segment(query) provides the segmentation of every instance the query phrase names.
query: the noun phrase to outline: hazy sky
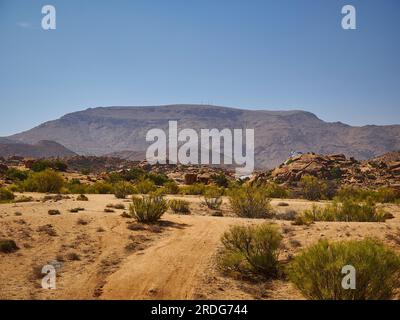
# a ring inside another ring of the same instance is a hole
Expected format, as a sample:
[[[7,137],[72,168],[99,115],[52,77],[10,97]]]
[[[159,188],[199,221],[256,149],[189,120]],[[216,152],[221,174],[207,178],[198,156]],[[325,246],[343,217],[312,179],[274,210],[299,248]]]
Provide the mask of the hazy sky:
[[[400,123],[400,0],[394,0],[259,0],[144,0],[116,1],[48,0],[44,1],[0,0],[0,137],[28,129],[45,121],[57,118],[66,113],[97,106],[136,105],[152,105],[176,103],[207,103],[226,106],[262,109],[304,109],[327,121],[340,121],[355,125]],[[346,4],[355,5],[357,12],[357,30],[342,30],[341,25],[341,7]],[[42,5],[53,4],[57,11],[57,30],[46,31],[41,28]]]

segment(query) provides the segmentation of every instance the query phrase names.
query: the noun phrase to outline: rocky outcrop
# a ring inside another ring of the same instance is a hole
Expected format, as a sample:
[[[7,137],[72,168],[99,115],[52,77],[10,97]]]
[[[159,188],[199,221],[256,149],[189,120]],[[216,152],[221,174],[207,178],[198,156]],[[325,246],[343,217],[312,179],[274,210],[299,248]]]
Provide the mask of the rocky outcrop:
[[[387,186],[395,187],[400,186],[400,151],[399,153],[399,159],[394,159],[392,154],[391,158],[380,157],[365,161],[358,161],[353,158],[347,158],[344,154],[324,155],[320,155],[312,153],[303,154],[289,159],[283,164],[273,170],[262,173],[255,176],[252,181],[274,181],[278,183],[288,183],[295,184],[305,175],[311,175],[323,180],[331,180],[343,185],[357,185],[366,187]]]

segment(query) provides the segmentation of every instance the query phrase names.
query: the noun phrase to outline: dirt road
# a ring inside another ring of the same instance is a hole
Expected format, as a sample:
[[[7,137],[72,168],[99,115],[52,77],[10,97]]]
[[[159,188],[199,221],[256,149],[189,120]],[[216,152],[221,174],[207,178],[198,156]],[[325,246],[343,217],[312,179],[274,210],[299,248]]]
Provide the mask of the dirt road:
[[[157,243],[139,254],[135,254],[127,258],[124,264],[113,274],[108,278],[101,297],[105,299],[189,299],[194,298],[196,287],[203,277],[206,267],[215,251],[209,249],[216,249],[222,234],[232,223],[239,223],[238,219],[194,216],[179,216],[169,215],[165,218],[173,222],[176,229]]]

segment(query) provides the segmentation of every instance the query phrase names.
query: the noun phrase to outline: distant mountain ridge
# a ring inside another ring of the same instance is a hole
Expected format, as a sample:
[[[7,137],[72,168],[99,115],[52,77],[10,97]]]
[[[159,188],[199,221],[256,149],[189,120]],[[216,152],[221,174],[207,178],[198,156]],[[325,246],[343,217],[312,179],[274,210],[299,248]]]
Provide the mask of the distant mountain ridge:
[[[9,139],[0,139],[0,156],[5,157],[15,156],[28,157],[38,158],[59,157],[72,156],[77,154],[69,150],[60,144],[53,141],[43,140],[39,141],[35,144],[29,144],[20,142],[16,142]]]
[[[11,140],[31,144],[50,139],[79,154],[87,155],[122,154],[127,157],[127,151],[131,151],[133,156],[143,154],[149,145],[145,140],[146,132],[153,128],[168,129],[168,120],[177,120],[179,129],[190,128],[197,130],[204,128],[230,129],[251,128],[255,129],[255,152],[256,166],[264,168],[273,168],[288,158],[291,151],[312,152],[323,154],[331,154],[340,153],[360,159],[372,158],[387,152],[400,149],[400,125],[355,127],[338,122],[333,123],[325,122],[312,113],[298,110],[289,111],[246,110],[206,105],[168,105],[166,106],[131,107],[100,107],[67,114],[59,119],[48,122],[29,130],[6,138]]]

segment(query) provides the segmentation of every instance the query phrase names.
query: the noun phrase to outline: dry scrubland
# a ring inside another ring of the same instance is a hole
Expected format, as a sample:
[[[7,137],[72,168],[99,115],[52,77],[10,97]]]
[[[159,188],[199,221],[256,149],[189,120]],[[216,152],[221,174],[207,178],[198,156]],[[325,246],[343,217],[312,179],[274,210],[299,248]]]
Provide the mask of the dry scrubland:
[[[400,299],[400,153],[391,156],[364,163],[339,155],[326,157],[308,154],[289,159],[277,169],[257,175],[251,181],[237,181],[224,169],[150,165],[126,163],[124,169],[110,168],[111,159],[77,157],[78,166],[58,160],[39,160],[9,159],[0,164],[0,299]],[[57,290],[41,289],[41,267],[50,264],[57,269]],[[341,285],[342,267],[351,264],[357,269],[356,290],[344,290]],[[97,172],[89,172],[87,164],[98,164]]]
[[[228,199],[224,196],[220,211],[223,216],[214,216],[216,211],[207,207],[202,196],[168,195],[167,200],[180,199],[188,202],[191,214],[175,214],[170,208],[156,224],[140,224],[127,215],[131,199],[116,199],[114,195],[87,195],[89,201],[77,201],[77,195],[68,195],[43,202],[44,194],[36,193],[23,193],[27,197],[32,197],[30,202],[0,204],[0,238],[14,240],[20,249],[11,253],[0,252],[0,298],[5,299],[304,299],[305,297],[286,276],[262,278],[245,274],[233,274],[222,271],[218,263],[222,248],[221,237],[231,227],[237,225],[259,225],[267,220],[276,224],[282,235],[282,243],[280,247],[279,262],[284,264],[305,249],[322,239],[337,240],[360,240],[369,237],[377,238],[396,252],[400,252],[400,206],[395,204],[381,205],[394,216],[384,222],[317,222],[298,225],[289,220],[240,218],[231,210]],[[289,209],[300,213],[314,206],[326,206],[328,201],[313,202],[308,200],[272,199],[271,205],[274,212],[287,213]],[[57,290],[43,290],[40,286],[40,267],[50,263],[58,267]],[[59,210],[59,214],[49,215],[49,210]],[[396,290],[393,298],[400,298]]]

